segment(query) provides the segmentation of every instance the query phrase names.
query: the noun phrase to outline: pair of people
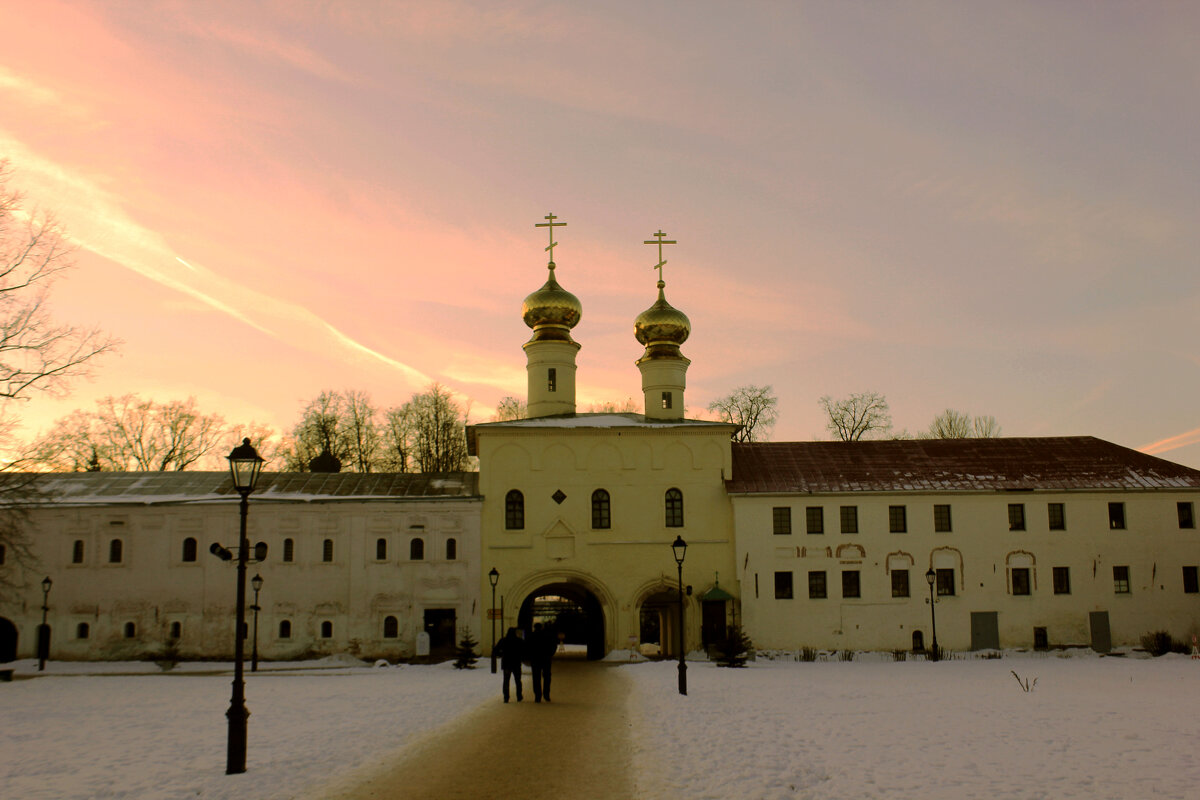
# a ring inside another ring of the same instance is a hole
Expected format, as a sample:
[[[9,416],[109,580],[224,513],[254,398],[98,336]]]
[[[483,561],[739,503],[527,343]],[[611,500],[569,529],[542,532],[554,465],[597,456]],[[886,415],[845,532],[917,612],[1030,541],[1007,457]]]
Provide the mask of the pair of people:
[[[521,668],[523,660],[531,664],[535,702],[550,701],[551,663],[557,644],[557,638],[540,623],[536,623],[528,642],[524,641],[515,627],[510,627],[505,635],[496,646],[496,654],[500,660],[503,673],[502,695],[506,704],[510,699],[510,679],[515,685],[516,700],[520,703],[523,699]]]

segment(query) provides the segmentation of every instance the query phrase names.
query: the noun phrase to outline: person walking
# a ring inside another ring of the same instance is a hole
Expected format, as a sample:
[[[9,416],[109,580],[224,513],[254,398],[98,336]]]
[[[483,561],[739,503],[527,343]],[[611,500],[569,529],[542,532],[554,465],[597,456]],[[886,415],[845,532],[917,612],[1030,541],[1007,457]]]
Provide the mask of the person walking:
[[[535,701],[539,703],[544,699],[550,703],[551,669],[551,662],[558,644],[556,636],[549,630],[544,628],[542,623],[535,623],[534,630],[529,643],[529,656]]]
[[[521,702],[523,698],[521,671],[521,665],[525,657],[525,644],[518,634],[517,628],[511,626],[506,634],[496,646],[496,653],[500,657],[503,674],[503,698],[505,703],[509,702],[510,696],[510,678],[515,679],[515,689],[517,702]]]

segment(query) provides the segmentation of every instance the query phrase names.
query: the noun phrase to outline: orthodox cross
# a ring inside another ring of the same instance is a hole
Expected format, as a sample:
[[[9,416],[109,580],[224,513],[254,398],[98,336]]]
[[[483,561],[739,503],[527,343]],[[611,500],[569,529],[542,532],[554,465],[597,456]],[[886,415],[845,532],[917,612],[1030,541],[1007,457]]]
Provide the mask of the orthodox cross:
[[[656,240],[647,240],[642,243],[652,245],[657,244],[659,262],[652,268],[659,269],[659,282],[663,282],[662,273],[662,267],[667,263],[662,256],[662,245],[673,245],[678,243],[674,240],[664,240],[666,234],[660,230],[652,235],[656,237]]]
[[[535,223],[535,227],[547,227],[549,235],[549,245],[544,249],[550,253],[549,262],[553,265],[553,248],[558,244],[554,241],[553,228],[558,227],[567,226],[566,222],[554,222],[557,218],[552,212],[544,217],[548,222],[542,223]]]

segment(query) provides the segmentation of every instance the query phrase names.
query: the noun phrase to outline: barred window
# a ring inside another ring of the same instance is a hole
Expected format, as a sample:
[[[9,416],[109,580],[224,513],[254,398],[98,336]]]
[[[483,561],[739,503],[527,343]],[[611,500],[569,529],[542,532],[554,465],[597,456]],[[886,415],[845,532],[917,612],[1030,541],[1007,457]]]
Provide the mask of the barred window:
[[[523,494],[519,491],[514,489],[509,491],[506,495],[505,500],[505,528],[508,530],[522,530],[524,527],[524,505]]]
[[[322,558],[322,562],[333,562],[334,558],[334,544],[332,539],[323,539]]]
[[[591,514],[592,520],[591,524],[593,529],[610,529],[611,525],[611,512],[610,495],[606,490],[598,489],[592,493],[591,502]]]

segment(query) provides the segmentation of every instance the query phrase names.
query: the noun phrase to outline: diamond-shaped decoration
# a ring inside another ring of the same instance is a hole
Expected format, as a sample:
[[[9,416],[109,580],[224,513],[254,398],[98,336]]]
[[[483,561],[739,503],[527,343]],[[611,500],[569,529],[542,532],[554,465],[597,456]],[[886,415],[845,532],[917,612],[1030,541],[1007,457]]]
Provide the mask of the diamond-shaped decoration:
[[[552,496],[552,498],[557,504],[561,504],[566,498],[566,496],[561,489],[555,492]]]

